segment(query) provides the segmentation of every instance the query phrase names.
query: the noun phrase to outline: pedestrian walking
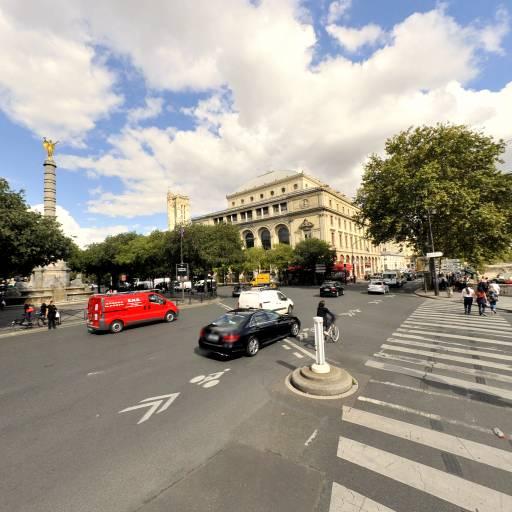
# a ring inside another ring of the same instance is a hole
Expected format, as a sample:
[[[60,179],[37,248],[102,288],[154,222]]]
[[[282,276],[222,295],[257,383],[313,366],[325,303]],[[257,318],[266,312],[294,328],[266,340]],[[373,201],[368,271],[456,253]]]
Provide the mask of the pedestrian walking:
[[[462,293],[462,294],[464,305],[464,313],[468,315],[472,314],[471,313],[471,309],[475,295],[474,289],[470,287],[469,283],[463,288]]]
[[[58,311],[52,300],[49,304],[47,308],[48,329],[56,329],[56,323],[57,313]]]
[[[24,318],[26,322],[30,324],[32,321],[32,314],[34,311],[34,307],[30,302],[28,299],[24,304]]]
[[[480,317],[481,316],[488,316],[485,314],[485,310],[487,303],[487,296],[486,292],[482,289],[478,289],[476,293],[476,300],[478,307]]]
[[[490,310],[493,314],[497,314],[496,308],[499,295],[494,289],[490,287],[488,294],[487,294]]]
[[[496,292],[499,297],[500,293],[500,287],[498,283],[497,282],[493,282],[489,284],[489,291],[491,291],[491,290]]]
[[[3,311],[6,306],[6,302],[4,296],[2,296],[4,295],[0,296],[0,310],[2,310]]]

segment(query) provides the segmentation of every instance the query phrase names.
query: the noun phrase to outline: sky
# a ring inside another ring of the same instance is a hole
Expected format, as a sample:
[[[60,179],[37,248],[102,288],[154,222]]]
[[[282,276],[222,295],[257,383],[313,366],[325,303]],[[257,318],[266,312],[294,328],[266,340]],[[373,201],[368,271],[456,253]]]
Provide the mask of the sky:
[[[2,175],[14,190],[24,189],[28,204],[40,210],[43,191],[43,136],[60,142],[56,147],[58,220],[82,247],[116,233],[132,230],[143,233],[166,228],[166,191],[189,194],[193,216],[226,208],[225,196],[247,181],[270,170],[294,169],[308,172],[351,197],[360,183],[364,164],[370,153],[382,153],[386,138],[412,126],[442,122],[462,123],[509,142],[504,168],[512,168],[512,0],[259,0],[172,0],[91,2],[84,0],[0,0],[0,133],[2,152]]]

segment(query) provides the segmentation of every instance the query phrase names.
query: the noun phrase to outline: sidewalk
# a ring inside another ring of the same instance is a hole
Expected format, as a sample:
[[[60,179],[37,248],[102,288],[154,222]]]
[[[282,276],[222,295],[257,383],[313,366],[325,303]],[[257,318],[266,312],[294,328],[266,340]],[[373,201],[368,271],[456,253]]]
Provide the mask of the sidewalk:
[[[423,288],[421,288],[414,291],[414,293],[418,296],[438,300],[442,300],[460,303],[462,304],[461,294],[457,292],[453,293],[452,297],[448,297],[447,292],[445,291],[440,291],[438,297],[436,297],[433,290],[425,292]],[[512,297],[506,296],[500,296],[497,305],[497,310],[504,312],[512,313]]]

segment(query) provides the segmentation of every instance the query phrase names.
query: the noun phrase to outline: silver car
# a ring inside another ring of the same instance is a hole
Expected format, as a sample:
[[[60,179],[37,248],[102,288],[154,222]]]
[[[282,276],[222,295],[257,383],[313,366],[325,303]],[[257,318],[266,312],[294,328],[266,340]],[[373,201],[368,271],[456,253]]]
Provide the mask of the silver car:
[[[389,286],[386,284],[381,280],[371,280],[368,286],[368,294],[374,293],[378,293],[382,294],[389,293]]]

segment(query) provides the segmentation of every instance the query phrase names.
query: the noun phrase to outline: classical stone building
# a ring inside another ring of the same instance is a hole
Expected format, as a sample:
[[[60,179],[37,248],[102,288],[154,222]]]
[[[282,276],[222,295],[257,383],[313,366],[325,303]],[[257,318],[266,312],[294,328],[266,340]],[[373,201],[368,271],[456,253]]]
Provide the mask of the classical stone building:
[[[386,246],[375,246],[366,238],[363,229],[357,226],[353,218],[357,209],[348,197],[302,171],[271,171],[255,178],[227,196],[227,209],[209,214],[193,218],[192,222],[201,224],[232,223],[239,227],[241,237],[246,247],[263,247],[268,249],[279,243],[289,244],[293,247],[299,242],[307,238],[313,237],[326,241],[336,250],[338,266],[341,270],[344,264],[359,277],[369,272],[378,272],[383,270],[383,260],[381,256]]]
[[[179,194],[175,194],[168,190],[167,197],[168,228],[172,232],[176,227],[190,222],[190,201],[188,196]]]

